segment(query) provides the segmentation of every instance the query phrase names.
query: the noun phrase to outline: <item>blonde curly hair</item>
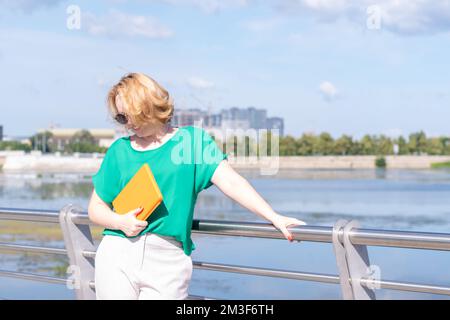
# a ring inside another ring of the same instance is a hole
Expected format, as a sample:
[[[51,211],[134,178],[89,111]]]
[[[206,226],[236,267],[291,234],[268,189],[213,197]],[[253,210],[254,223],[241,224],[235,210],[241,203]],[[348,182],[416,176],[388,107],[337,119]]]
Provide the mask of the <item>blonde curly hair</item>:
[[[168,123],[172,118],[174,110],[173,102],[167,90],[152,78],[142,73],[129,73],[122,77],[119,82],[112,87],[108,93],[107,98],[107,104],[110,112],[113,117],[118,113],[116,102],[117,95],[121,97],[122,103],[126,106],[127,116],[132,123],[139,127],[156,120],[164,124]]]

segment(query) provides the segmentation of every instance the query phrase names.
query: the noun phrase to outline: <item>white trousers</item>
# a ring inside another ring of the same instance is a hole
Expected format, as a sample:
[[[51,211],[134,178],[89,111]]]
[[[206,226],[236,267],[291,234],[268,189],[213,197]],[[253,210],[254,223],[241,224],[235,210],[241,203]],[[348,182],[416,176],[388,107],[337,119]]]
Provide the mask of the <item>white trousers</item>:
[[[132,299],[186,299],[188,295],[188,289],[192,274],[193,266],[191,257],[185,254],[182,248],[182,243],[171,237],[158,235],[153,233],[148,233],[135,238],[127,238],[110,235],[105,235],[99,244],[95,259],[95,287],[97,299],[119,300]]]

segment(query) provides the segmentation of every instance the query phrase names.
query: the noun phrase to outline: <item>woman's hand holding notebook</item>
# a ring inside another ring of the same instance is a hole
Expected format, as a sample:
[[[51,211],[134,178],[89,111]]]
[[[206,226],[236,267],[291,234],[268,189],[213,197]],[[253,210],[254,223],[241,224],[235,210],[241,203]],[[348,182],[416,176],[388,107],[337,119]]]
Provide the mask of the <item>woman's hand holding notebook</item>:
[[[146,162],[135,174],[112,202],[115,212],[119,214],[125,214],[137,208],[143,208],[142,212],[136,215],[136,219],[144,221],[150,216],[163,200],[161,192],[157,184],[149,165]]]

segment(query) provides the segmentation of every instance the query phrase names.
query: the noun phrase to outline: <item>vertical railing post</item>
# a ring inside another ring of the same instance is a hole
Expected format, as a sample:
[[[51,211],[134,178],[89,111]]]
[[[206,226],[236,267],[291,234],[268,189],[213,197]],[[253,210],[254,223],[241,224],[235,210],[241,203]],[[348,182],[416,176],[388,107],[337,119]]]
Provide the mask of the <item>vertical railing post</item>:
[[[337,264],[342,295],[344,300],[354,300],[353,290],[351,286],[349,270],[345,247],[344,246],[339,239],[339,235],[343,230],[348,221],[341,219],[336,222],[333,227],[332,236],[333,249],[335,256]]]
[[[76,298],[80,300],[93,300],[96,298],[94,289],[90,287],[90,283],[94,278],[94,259],[83,256],[83,250],[96,251],[93,241],[89,225],[81,224],[75,224],[72,219],[72,215],[82,212],[82,208],[69,204],[61,209],[59,217],[60,226],[62,231],[67,252],[69,257],[70,265],[67,272],[72,274],[71,278],[72,282],[68,282],[68,287],[70,284],[70,288],[75,290]]]
[[[362,285],[361,280],[364,279],[370,279],[372,275],[370,262],[366,245],[355,245],[350,241],[351,229],[359,227],[359,223],[355,220],[348,222],[344,220],[340,220],[333,226],[333,233],[332,237],[333,241],[333,247],[336,258],[340,279],[342,294],[344,299],[371,300],[376,299],[375,292],[373,289]],[[342,232],[342,242],[339,236]]]
[[[353,220],[346,224],[344,228],[343,239],[349,270],[354,299],[375,300],[376,298],[374,290],[362,285],[360,280],[371,277],[371,267],[367,247],[366,245],[355,245],[350,241],[351,230],[360,226],[358,221]]]

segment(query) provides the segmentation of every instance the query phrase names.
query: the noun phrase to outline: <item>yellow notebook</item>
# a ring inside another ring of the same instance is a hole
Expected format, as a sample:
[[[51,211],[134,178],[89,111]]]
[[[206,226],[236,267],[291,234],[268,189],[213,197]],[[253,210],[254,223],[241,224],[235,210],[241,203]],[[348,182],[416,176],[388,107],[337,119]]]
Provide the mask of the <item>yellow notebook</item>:
[[[154,177],[148,164],[146,162],[135,174],[112,202],[115,212],[119,214],[124,214],[140,207],[144,209],[137,215],[137,219],[140,220],[145,221],[163,200],[162,195]]]

